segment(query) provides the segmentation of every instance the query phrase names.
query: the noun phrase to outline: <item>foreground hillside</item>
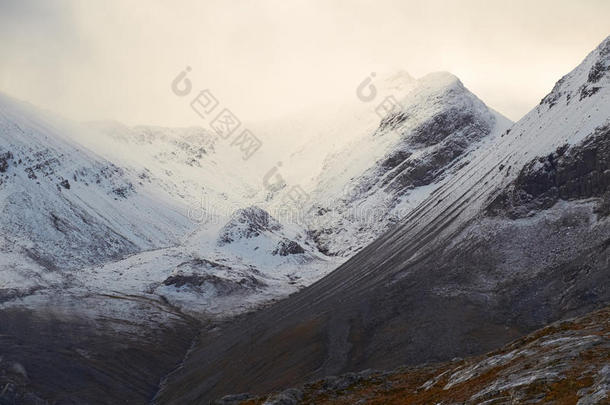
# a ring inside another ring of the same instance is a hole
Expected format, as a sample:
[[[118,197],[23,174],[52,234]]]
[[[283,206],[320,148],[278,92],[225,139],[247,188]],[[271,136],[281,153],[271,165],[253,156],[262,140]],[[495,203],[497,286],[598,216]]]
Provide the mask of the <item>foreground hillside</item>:
[[[587,405],[610,403],[610,307],[581,317],[555,323],[507,345],[501,349],[482,356],[444,363],[401,368],[388,372],[370,370],[327,378],[295,388],[266,396],[248,398],[244,395],[229,396],[215,402],[219,404],[267,405],[310,404],[376,404],[380,405],[403,404],[488,404],[543,403]]]

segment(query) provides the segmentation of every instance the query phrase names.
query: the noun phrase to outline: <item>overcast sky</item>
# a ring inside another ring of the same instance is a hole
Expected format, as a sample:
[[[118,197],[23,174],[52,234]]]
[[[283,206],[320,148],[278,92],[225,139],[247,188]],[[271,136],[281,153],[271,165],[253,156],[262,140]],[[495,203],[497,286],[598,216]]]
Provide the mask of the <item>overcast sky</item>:
[[[68,0],[0,0],[0,91],[78,120],[113,119],[130,124],[189,125],[198,123],[187,102],[171,93],[170,82],[186,66],[193,67],[189,76],[196,89],[208,88],[243,120],[270,120],[316,106],[332,109],[335,104],[355,96],[355,88],[370,72],[404,69],[416,78],[437,70],[451,71],[486,103],[515,121],[537,104],[559,78],[573,68],[610,33],[610,0],[489,1],[459,0],[454,1],[262,0],[216,0],[192,1],[122,0],[86,1]]]

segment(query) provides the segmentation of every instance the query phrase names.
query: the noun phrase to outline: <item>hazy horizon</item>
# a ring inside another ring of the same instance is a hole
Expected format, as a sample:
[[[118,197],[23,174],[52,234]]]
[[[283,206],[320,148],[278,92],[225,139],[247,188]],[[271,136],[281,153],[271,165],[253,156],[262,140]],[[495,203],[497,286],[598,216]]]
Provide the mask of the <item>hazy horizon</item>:
[[[491,107],[515,121],[536,105],[558,79],[580,63],[607,35],[610,1],[487,2],[474,0],[456,2],[430,1],[275,1],[185,1],[177,5],[159,1],[146,2],[146,10],[137,1],[82,2],[67,0],[48,2],[0,0],[0,30],[4,39],[0,44],[4,59],[0,67],[0,91],[76,120],[115,120],[129,124],[184,126],[201,124],[183,99],[174,96],[169,83],[188,65],[194,90],[209,88],[220,101],[245,121],[267,121],[317,108],[324,109],[355,99],[355,88],[371,72],[407,71],[416,78],[437,71],[447,71],[457,75],[468,88]]]

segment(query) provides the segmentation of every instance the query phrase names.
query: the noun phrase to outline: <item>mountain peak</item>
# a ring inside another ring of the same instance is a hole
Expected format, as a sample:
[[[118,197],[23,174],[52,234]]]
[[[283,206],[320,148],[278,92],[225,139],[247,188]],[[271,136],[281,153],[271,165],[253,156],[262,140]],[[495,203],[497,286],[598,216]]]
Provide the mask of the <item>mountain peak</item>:
[[[490,115],[487,106],[464,86],[458,77],[448,72],[432,72],[418,79],[414,88],[400,101],[404,111],[408,111],[410,116],[418,115],[424,119],[440,112],[452,109],[460,109],[464,111],[468,111],[475,110]]]
[[[555,85],[550,93],[542,99],[540,108],[543,107],[550,109],[557,104],[567,106],[573,102],[591,102],[590,98],[597,93],[607,91],[610,81],[610,36],[605,39],[571,72],[561,78]]]

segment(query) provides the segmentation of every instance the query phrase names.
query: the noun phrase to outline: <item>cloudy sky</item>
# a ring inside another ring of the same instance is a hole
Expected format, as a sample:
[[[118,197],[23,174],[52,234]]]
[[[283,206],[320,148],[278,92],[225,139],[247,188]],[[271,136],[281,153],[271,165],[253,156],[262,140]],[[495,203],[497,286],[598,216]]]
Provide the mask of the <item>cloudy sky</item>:
[[[189,125],[198,123],[187,103],[170,92],[170,82],[186,66],[193,68],[189,76],[195,88],[209,88],[225,106],[229,106],[241,119],[267,121],[313,108],[331,109],[340,102],[355,97],[355,87],[371,72],[404,69],[416,78],[440,69],[456,74],[466,86],[491,106],[515,121],[539,102],[561,76],[573,68],[610,33],[610,0],[495,1],[485,0],[426,1],[386,0],[216,0],[192,1],[124,0],[87,1],[69,0],[0,0],[0,91],[78,120],[113,119],[130,124]]]

